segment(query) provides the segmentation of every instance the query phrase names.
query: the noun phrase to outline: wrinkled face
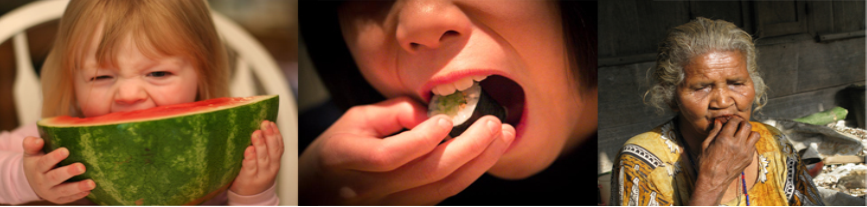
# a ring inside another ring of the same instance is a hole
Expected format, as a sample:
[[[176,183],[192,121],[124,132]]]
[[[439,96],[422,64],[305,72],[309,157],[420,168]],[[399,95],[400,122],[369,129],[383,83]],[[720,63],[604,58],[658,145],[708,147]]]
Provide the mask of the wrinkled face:
[[[567,60],[562,24],[556,2],[538,1],[510,1],[506,3],[498,1],[444,1],[407,0],[392,2],[350,2],[340,7],[340,21],[343,34],[354,59],[366,80],[383,95],[389,98],[407,95],[426,105],[434,94],[448,94],[466,87],[467,83],[480,80],[481,88],[507,110],[506,123],[512,124],[517,129],[517,136],[507,152],[488,173],[505,178],[523,178],[545,169],[566,148],[584,139],[596,131],[596,96],[579,96],[578,83],[573,80]]]
[[[718,117],[729,116],[738,116],[746,120],[750,119],[752,104],[755,98],[755,92],[753,82],[747,69],[746,58],[740,51],[713,51],[695,57],[684,67],[685,79],[682,84],[678,86],[676,95],[678,106],[679,115],[681,119],[687,122],[691,129],[683,129],[693,132],[697,135],[706,136],[712,127],[713,120]]]
[[[197,74],[191,63],[185,59],[180,57],[161,56],[153,58],[148,57],[141,52],[129,35],[118,48],[115,66],[101,66],[97,63],[96,54],[97,48],[100,41],[95,39],[85,55],[82,68],[74,73],[74,84],[77,103],[85,117],[99,116],[110,113],[143,109],[166,105],[194,102],[197,94]]]

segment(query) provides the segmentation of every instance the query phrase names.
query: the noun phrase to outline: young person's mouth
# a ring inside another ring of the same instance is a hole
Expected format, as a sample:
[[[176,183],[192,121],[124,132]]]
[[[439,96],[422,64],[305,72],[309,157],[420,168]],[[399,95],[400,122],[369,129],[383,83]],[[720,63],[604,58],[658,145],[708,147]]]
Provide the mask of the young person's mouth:
[[[468,75],[451,82],[444,83],[431,87],[427,95],[423,98],[429,102],[429,115],[444,113],[451,110],[444,109],[444,105],[456,105],[464,104],[470,110],[462,113],[451,111],[448,115],[454,119],[455,127],[450,135],[454,137],[461,133],[481,116],[488,115],[494,115],[501,119],[502,123],[507,123],[516,128],[516,137],[509,149],[511,149],[522,134],[527,113],[525,96],[524,91],[520,85],[514,81],[506,77],[499,75]],[[457,96],[462,97],[466,96],[467,100],[474,99],[468,102],[462,99],[456,103]]]

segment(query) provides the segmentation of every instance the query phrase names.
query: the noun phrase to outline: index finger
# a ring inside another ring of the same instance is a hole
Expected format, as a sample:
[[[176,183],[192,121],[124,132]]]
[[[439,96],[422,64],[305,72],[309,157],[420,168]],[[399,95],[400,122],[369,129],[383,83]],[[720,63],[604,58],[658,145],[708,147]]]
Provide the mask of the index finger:
[[[347,111],[329,130],[333,129],[349,129],[353,132],[358,133],[362,133],[371,136],[380,138],[391,135],[403,129],[411,129],[428,119],[426,107],[408,97],[399,97],[374,104],[354,107]]]
[[[371,171],[380,172],[389,171],[399,167],[433,150],[445,138],[452,127],[451,121],[443,115],[435,116],[419,125],[411,130],[403,132],[397,135],[384,139],[372,137],[360,137],[354,134],[340,134],[335,137],[326,140],[324,145],[327,149],[322,149],[333,153],[325,153],[324,162],[328,165],[341,166],[345,168],[366,171]]]

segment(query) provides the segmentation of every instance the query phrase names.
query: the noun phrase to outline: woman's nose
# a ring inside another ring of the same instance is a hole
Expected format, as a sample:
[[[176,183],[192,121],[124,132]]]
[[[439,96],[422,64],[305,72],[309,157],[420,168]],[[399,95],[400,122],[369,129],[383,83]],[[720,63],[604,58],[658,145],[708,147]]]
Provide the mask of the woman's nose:
[[[712,92],[711,96],[710,105],[709,107],[712,109],[724,109],[728,108],[734,104],[734,100],[732,96],[731,95],[731,91],[730,91],[724,87],[715,87]]]
[[[114,96],[114,100],[117,104],[128,105],[132,105],[141,102],[146,101],[147,95],[143,88],[136,81],[130,80],[126,81],[118,81],[120,82]]]
[[[400,11],[396,33],[397,41],[403,49],[409,52],[415,52],[422,48],[437,48],[449,41],[454,41],[463,38],[468,38],[472,30],[472,23],[462,10],[455,5],[448,1],[434,0],[410,0],[405,2]]]

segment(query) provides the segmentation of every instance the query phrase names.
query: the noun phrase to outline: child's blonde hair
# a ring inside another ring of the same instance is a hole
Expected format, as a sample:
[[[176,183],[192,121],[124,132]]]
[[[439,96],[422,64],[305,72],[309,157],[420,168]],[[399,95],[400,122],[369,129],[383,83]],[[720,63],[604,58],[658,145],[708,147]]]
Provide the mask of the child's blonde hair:
[[[47,58],[41,72],[43,102],[42,117],[50,117],[63,115],[82,116],[75,99],[73,78],[75,73],[81,69],[85,55],[95,35],[103,36],[96,52],[97,63],[102,67],[115,65],[118,48],[127,36],[131,34],[133,43],[147,56],[153,58],[161,55],[186,57],[194,67],[198,75],[197,94],[196,100],[202,100],[228,96],[228,58],[223,45],[219,38],[210,15],[209,7],[204,0],[108,0],[78,1],[72,0],[68,5],[61,19],[57,37],[51,52]],[[95,32],[101,26],[103,27],[101,34]]]

